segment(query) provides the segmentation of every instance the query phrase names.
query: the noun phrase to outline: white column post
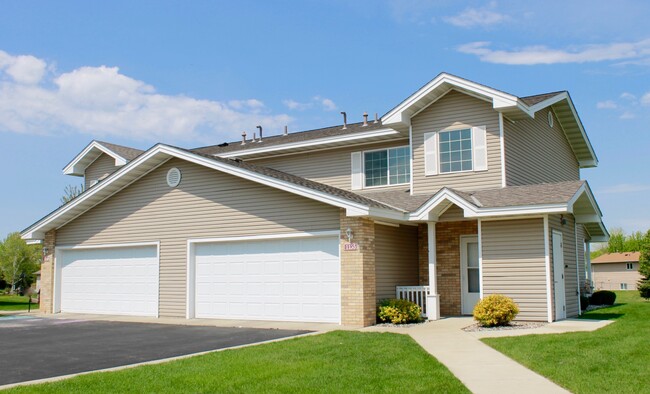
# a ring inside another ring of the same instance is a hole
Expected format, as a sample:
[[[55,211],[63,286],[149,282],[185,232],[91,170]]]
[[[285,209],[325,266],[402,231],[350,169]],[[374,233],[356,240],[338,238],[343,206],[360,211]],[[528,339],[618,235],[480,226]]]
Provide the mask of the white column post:
[[[427,315],[429,320],[440,320],[440,306],[439,297],[437,289],[436,266],[436,241],[435,226],[436,222],[427,222],[428,228],[427,234],[428,236],[428,269],[430,293],[427,297]]]

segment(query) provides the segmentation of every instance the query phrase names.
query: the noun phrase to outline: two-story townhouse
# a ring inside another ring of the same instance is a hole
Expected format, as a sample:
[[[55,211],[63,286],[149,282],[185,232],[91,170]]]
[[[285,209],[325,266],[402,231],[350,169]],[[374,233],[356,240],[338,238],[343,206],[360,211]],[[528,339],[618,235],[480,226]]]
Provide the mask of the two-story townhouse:
[[[23,231],[24,239],[43,242],[45,256],[42,268],[42,310],[48,313],[69,312],[203,318],[329,322],[360,326],[374,324],[377,300],[397,296],[411,298],[423,306],[429,319],[468,314],[483,295],[498,293],[512,297],[521,307],[520,320],[552,321],[578,315],[580,286],[587,274],[589,242],[602,242],[609,237],[589,185],[580,178],[580,168],[596,167],[598,161],[567,91],[520,98],[443,72],[379,119],[307,131],[255,138],[192,149],[157,144],[145,152],[94,140],[63,169],[66,174],[84,177],[88,190]]]

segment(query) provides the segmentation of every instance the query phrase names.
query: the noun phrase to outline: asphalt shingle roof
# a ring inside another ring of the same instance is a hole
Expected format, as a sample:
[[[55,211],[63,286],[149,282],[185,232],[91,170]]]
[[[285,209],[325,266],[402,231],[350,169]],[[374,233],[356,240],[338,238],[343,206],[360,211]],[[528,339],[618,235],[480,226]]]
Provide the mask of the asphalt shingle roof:
[[[556,92],[552,92],[548,93],[529,96],[524,97],[520,97],[520,98],[526,105],[531,106],[532,106],[553,97],[558,95],[559,94],[567,92],[565,91],[558,91]]]
[[[263,136],[262,142],[252,142],[252,132],[247,135],[247,143],[243,146],[241,140],[203,147],[191,149],[191,151],[202,154],[219,154],[236,151],[242,151],[250,149],[267,147],[318,139],[322,138],[346,135],[350,134],[377,130],[383,128],[381,121],[374,123],[374,121],[369,121],[367,126],[363,126],[363,122],[348,124],[345,130],[342,125],[338,125],[324,128],[305,131],[294,132],[290,132],[286,135]]]
[[[640,258],[640,252],[624,252],[620,253],[610,253],[604,254],[593,259],[590,263],[594,264],[617,263],[638,262]]]
[[[582,180],[553,183],[549,183],[519,186],[511,186],[503,188],[481,190],[472,192],[464,192],[469,197],[462,197],[472,203],[482,208],[492,208],[550,204],[565,203],[571,199],[585,182]]]
[[[120,145],[110,143],[101,141],[95,141],[104,146],[122,157],[127,160],[130,161],[134,159],[144,152],[144,151],[137,149]]]

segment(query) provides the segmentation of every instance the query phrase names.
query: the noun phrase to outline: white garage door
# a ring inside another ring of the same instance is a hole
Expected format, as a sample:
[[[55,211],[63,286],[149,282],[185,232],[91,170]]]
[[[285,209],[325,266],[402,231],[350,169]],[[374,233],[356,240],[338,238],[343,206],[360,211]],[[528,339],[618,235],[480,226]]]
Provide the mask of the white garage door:
[[[236,242],[224,242],[195,244],[195,316],[201,318],[214,318],[319,322],[340,322],[340,272],[338,236],[327,236]]]
[[[60,310],[64,312],[148,316],[158,316],[158,300],[159,266],[156,246],[140,246],[138,247],[87,249],[73,249],[63,250],[57,258],[58,276],[60,286],[57,292],[60,298]]]

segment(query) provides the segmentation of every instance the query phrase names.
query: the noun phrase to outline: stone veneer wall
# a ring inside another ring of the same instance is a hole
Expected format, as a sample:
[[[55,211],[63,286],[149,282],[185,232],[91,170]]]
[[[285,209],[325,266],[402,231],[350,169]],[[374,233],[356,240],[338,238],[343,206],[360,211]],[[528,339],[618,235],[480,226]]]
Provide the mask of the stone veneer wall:
[[[341,236],[341,315],[343,325],[358,326],[368,326],[376,323],[376,289],[375,266],[375,227],[374,222],[366,218],[352,217],[347,217],[345,210],[341,210],[340,220]],[[353,237],[352,242],[359,244],[359,249],[355,251],[345,251],[343,246],[349,241],[345,236],[347,228],[352,229]]]
[[[476,221],[459,221],[457,222],[436,222],[436,252],[438,292],[440,299],[440,313],[444,316],[456,316],[461,315],[460,250],[460,236],[465,235],[478,235],[478,225]],[[427,224],[420,224],[418,237],[419,259],[420,285],[428,285],[428,251]]]
[[[40,303],[39,310],[43,313],[53,313],[53,293],[54,271],[54,262],[56,238],[56,230],[51,230],[45,234],[43,245],[44,250],[47,249],[47,253],[44,253],[43,260],[40,271],[41,271]]]

